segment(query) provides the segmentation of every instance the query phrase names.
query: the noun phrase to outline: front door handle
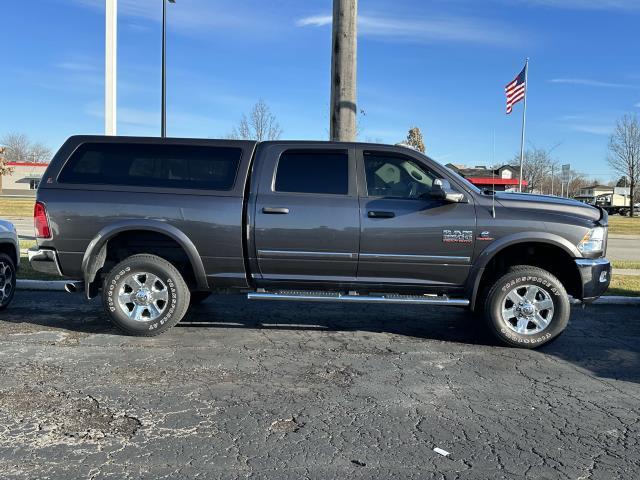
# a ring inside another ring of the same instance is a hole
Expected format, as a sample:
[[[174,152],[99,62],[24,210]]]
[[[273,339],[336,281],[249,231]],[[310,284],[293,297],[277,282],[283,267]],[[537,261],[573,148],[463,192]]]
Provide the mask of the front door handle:
[[[284,207],[263,207],[261,211],[265,214],[287,214],[289,213],[289,209]]]
[[[368,217],[371,218],[392,218],[396,217],[394,212],[386,211],[369,211],[368,213]]]

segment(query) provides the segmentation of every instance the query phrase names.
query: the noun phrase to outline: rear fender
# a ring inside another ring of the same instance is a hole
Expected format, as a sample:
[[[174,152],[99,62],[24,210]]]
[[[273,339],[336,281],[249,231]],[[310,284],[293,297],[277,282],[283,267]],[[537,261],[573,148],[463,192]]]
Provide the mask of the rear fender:
[[[97,273],[104,265],[106,258],[108,241],[123,232],[137,230],[155,232],[163,234],[177,242],[183,249],[187,255],[194,271],[198,289],[203,290],[209,289],[203,262],[194,244],[182,231],[175,227],[158,220],[144,219],[123,220],[110,225],[101,230],[90,243],[85,252],[82,263],[82,270],[86,285],[90,286],[95,279]],[[91,292],[92,288],[87,288],[87,297],[93,296],[96,292]]]

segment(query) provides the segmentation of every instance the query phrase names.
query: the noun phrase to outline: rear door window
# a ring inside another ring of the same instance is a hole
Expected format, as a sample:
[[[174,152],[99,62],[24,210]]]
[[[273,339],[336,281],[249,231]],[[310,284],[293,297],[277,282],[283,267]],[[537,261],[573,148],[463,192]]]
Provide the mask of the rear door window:
[[[241,148],[180,145],[151,145],[147,144],[92,143],[81,145],[63,167],[58,179],[60,183],[153,187],[228,191],[233,188],[242,153]]]
[[[302,193],[347,195],[349,190],[349,158],[346,150],[320,150],[314,151],[290,150],[284,152],[280,157],[277,168],[274,188],[276,192]]]

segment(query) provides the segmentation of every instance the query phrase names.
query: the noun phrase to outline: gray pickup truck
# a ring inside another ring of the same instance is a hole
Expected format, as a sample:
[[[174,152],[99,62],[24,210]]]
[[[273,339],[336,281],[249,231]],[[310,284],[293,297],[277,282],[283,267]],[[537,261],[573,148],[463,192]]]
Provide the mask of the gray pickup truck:
[[[129,334],[151,336],[166,331],[182,319],[190,304],[202,300],[212,293],[246,293],[251,300],[409,304],[465,307],[483,316],[488,329],[505,345],[533,348],[552,340],[564,330],[569,320],[571,299],[588,303],[600,296],[609,286],[611,267],[605,258],[608,218],[604,210],[558,197],[482,191],[443,166],[410,148],[374,144],[295,141],[253,142],[249,141],[80,136],[70,138],[54,157],[39,186],[35,215],[37,246],[28,253],[33,269],[69,277],[68,291],[85,291],[88,299],[101,294],[106,311],[115,324]]]

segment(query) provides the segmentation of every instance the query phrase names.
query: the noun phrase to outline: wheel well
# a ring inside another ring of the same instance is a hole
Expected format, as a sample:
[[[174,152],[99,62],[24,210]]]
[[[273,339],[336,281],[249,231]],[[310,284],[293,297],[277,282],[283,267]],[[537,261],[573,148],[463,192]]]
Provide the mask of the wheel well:
[[[3,253],[9,256],[12,260],[17,269],[19,266],[19,260],[16,256],[16,250],[13,244],[11,243],[0,243],[0,253]]]
[[[544,243],[528,242],[509,246],[497,253],[488,263],[480,280],[477,298],[481,298],[482,290],[491,286],[495,280],[507,272],[510,267],[518,265],[529,265],[541,268],[556,276],[565,288],[568,294],[576,298],[582,298],[582,283],[579,271],[572,257],[560,247]]]
[[[135,230],[122,232],[109,239],[106,245],[106,254],[103,265],[98,272],[98,278],[102,279],[115,265],[130,256],[144,253],[158,256],[170,262],[181,272],[187,285],[192,289],[197,285],[196,276],[191,262],[185,250],[177,241],[166,235],[158,232],[142,230]]]

